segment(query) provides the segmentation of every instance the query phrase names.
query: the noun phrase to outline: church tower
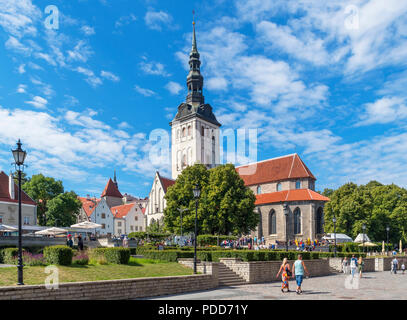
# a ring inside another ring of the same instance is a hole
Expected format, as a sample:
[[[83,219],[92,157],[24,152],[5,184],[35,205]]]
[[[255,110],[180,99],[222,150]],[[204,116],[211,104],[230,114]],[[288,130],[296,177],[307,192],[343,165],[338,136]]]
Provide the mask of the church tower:
[[[197,163],[205,164],[209,168],[213,167],[220,163],[219,132],[220,124],[213,113],[212,108],[209,104],[205,104],[203,93],[203,87],[204,79],[200,72],[200,55],[198,51],[195,30],[195,22],[193,22],[193,27],[192,48],[190,54],[189,65],[190,69],[187,78],[187,83],[188,93],[186,98],[186,102],[180,104],[176,116],[170,124],[171,128],[172,144],[172,178],[176,179],[179,174],[188,166]]]

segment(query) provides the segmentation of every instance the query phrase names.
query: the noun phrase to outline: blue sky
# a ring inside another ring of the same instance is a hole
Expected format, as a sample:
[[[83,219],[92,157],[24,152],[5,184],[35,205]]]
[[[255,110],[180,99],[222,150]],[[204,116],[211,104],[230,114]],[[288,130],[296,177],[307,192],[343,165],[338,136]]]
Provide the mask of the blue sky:
[[[328,4],[320,1],[250,0],[222,1],[73,0],[63,1],[0,0],[0,169],[8,173],[12,159],[10,151],[19,137],[28,151],[28,175],[42,173],[63,180],[65,188],[81,195],[100,195],[109,177],[117,170],[120,190],[138,196],[147,196],[156,169],[170,177],[169,161],[152,161],[150,154],[153,144],[148,138],[154,129],[169,130],[169,122],[175,114],[177,106],[185,99],[188,54],[191,46],[192,10],[196,11],[198,47],[201,54],[205,100],[212,105],[223,129],[258,129],[258,161],[297,152],[318,179],[316,188],[337,187],[346,182],[365,183],[373,179],[407,187],[406,87],[407,83],[407,2],[394,0],[332,1]],[[48,29],[44,23],[49,15],[44,9],[53,4],[59,11],[58,29]]]

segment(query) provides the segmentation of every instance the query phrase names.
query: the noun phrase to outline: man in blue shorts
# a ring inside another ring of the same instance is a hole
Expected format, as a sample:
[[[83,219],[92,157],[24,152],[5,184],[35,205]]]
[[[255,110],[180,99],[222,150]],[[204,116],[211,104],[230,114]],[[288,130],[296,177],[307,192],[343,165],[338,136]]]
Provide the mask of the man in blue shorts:
[[[304,275],[304,270],[309,277],[309,273],[302,259],[302,255],[300,253],[298,256],[298,259],[294,262],[292,270],[294,270],[291,272],[295,275],[296,283],[297,281],[297,286],[296,293],[298,294],[302,294],[302,290],[301,287]]]

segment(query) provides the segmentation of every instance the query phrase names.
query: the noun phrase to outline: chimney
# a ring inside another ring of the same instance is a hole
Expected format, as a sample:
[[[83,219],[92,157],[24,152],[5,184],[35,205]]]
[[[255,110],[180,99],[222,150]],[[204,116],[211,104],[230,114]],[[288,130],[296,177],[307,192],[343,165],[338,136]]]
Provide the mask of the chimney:
[[[10,198],[14,200],[15,198],[15,185],[12,173],[10,171],[9,180],[9,190]]]

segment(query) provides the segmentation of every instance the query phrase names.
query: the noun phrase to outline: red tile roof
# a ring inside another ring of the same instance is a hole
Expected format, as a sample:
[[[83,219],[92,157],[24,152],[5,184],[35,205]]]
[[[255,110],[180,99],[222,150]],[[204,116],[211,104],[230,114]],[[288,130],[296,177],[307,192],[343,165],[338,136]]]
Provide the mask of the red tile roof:
[[[143,214],[145,214],[146,208],[143,208],[141,209]]]
[[[109,180],[101,196],[102,197],[108,196],[113,197],[123,198],[122,194],[121,194],[116,185],[112,180],[110,177]]]
[[[236,169],[243,180],[246,186],[254,185],[290,179],[303,178],[311,178],[317,180],[297,154],[293,154],[286,156],[267,160],[247,165],[236,167]]]
[[[9,192],[9,176],[2,171],[0,173],[0,201],[6,202],[17,203],[18,203],[18,187],[14,182],[14,189],[15,199],[11,199]],[[23,204],[36,205],[36,202],[32,199],[22,190],[21,195],[21,201]]]
[[[97,205],[100,201],[100,199],[91,199],[84,197],[78,197],[78,198],[82,203],[82,207],[89,218]],[[95,204],[93,201],[96,201],[96,205]]]
[[[157,172],[157,173],[162,184],[164,189],[164,193],[166,193],[168,188],[169,187],[173,185],[174,183],[175,185],[175,180],[163,177],[160,176],[159,172]]]
[[[115,218],[124,218],[129,212],[133,207],[136,204],[134,203],[129,203],[131,204],[126,204],[118,206],[112,207],[111,210]]]
[[[296,201],[330,201],[330,199],[312,190],[308,189],[295,189],[291,190],[287,190],[276,192],[262,194],[256,195],[256,200],[255,205],[258,205],[274,203]]]

